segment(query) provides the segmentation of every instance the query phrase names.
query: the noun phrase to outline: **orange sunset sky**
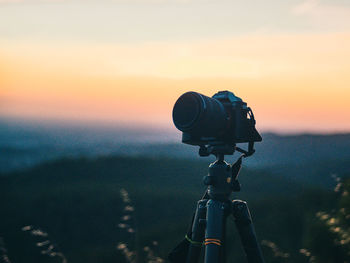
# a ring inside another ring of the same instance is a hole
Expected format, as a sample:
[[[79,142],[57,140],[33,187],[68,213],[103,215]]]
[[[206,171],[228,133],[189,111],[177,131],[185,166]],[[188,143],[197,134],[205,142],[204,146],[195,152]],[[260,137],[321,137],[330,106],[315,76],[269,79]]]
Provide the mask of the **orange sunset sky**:
[[[211,96],[219,90],[230,90],[247,102],[253,109],[259,130],[281,132],[349,132],[350,126],[350,2],[338,0],[331,1],[315,0],[258,1],[208,0],[95,0],[85,1],[63,0],[59,1],[9,0],[0,0],[0,118],[12,119],[42,120],[114,124],[131,126],[138,125],[172,128],[171,110],[177,98],[186,91],[193,90]]]

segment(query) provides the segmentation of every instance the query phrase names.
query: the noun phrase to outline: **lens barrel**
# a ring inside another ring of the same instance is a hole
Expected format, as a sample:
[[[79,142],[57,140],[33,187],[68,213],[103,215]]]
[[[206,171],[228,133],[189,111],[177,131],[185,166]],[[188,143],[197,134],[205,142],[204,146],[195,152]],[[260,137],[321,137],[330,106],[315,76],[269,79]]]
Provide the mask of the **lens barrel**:
[[[175,125],[180,131],[198,135],[203,136],[215,137],[224,132],[227,125],[227,117],[224,106],[219,100],[212,98],[206,96],[196,92],[188,92],[181,95],[176,102],[173,109],[173,121]]]

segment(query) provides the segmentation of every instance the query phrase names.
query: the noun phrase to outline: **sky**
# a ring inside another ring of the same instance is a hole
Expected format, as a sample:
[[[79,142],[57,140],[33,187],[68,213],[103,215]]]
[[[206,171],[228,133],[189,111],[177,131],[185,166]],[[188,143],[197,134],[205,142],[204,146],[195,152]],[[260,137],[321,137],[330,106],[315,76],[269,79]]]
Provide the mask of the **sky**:
[[[350,0],[264,0],[84,0],[0,0],[0,114],[1,118],[118,125],[127,126],[159,127],[173,129],[171,110],[177,98],[186,91],[195,91],[211,96],[219,90],[230,90],[247,102],[254,112],[259,130],[285,133],[316,132],[350,132]]]

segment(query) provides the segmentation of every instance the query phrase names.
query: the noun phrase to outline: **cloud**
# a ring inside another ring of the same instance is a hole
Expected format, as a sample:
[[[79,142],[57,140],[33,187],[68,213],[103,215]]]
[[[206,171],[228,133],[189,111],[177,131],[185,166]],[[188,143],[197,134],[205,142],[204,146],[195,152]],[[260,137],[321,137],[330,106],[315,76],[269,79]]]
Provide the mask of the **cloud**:
[[[312,25],[322,27],[322,29],[329,29],[337,31],[346,31],[350,30],[350,7],[338,4],[325,4],[318,0],[306,0],[291,8],[291,13],[297,16],[306,17],[310,21]]]
[[[306,14],[313,10],[319,6],[319,1],[317,0],[307,0],[297,5],[292,8],[292,13],[297,15],[301,15]]]
[[[169,42],[170,41],[147,42],[135,44],[95,43],[90,44],[85,42],[53,42],[47,41],[32,42],[0,39],[2,44],[0,51],[3,55],[1,60],[10,65],[12,61],[32,62],[36,64],[29,69],[57,72],[77,72],[82,75],[91,75],[111,77],[116,75],[131,76],[154,76],[164,78],[174,78],[179,79],[201,77],[251,78],[255,79],[264,76],[272,76],[310,74],[314,75],[327,74],[334,72],[348,72],[350,67],[350,61],[343,58],[350,56],[350,33],[329,33],[308,35],[303,34],[271,35],[263,35],[259,34],[228,38],[209,39],[205,40]]]

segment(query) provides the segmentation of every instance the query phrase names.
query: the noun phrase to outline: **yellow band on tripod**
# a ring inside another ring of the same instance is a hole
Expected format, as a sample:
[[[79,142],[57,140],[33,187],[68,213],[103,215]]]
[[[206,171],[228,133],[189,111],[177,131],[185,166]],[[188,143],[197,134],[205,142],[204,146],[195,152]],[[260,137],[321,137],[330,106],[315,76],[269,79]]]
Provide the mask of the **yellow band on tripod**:
[[[185,239],[191,243],[192,245],[199,246],[203,246],[203,242],[194,241],[187,236],[189,235],[185,235]]]

